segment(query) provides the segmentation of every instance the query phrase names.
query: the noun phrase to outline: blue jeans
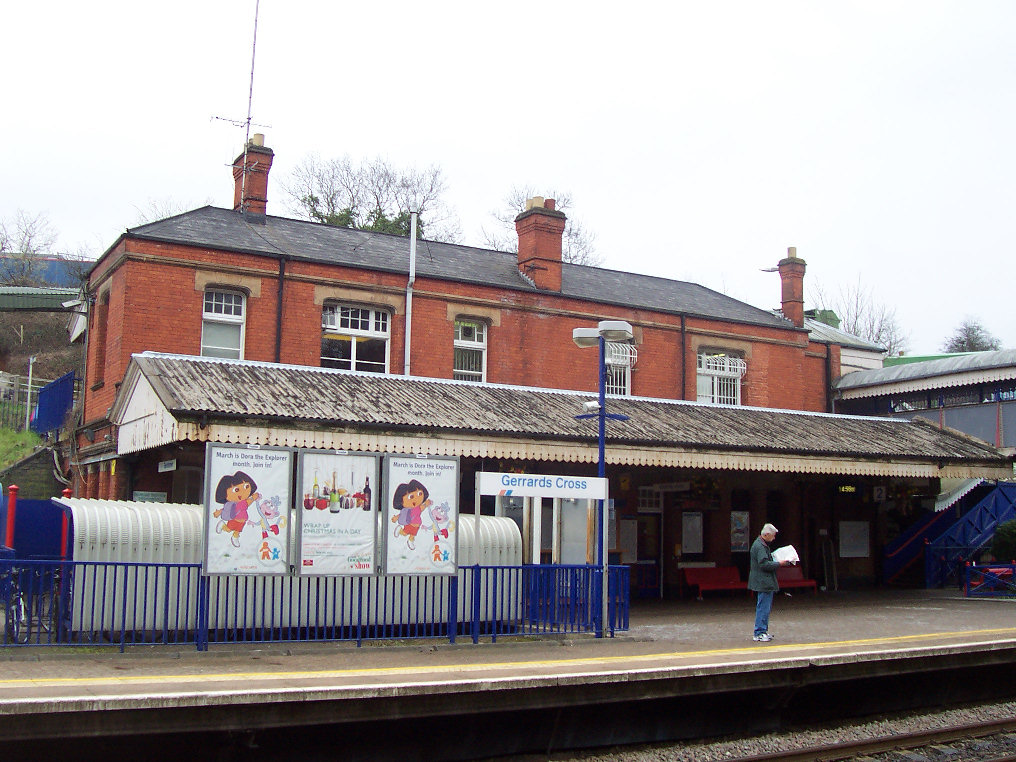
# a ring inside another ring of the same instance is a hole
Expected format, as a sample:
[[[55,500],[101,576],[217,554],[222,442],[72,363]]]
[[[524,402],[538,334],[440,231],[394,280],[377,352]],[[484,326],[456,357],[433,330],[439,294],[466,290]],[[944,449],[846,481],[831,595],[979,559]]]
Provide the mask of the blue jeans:
[[[756,613],[753,636],[759,636],[768,632],[769,617],[772,606],[774,596],[774,592],[757,592]]]

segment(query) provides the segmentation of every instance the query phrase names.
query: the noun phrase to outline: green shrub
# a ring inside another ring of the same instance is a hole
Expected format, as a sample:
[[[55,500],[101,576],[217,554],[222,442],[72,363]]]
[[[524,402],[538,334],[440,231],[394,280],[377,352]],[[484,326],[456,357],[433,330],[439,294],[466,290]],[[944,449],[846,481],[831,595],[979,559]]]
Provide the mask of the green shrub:
[[[30,431],[15,432],[9,429],[0,429],[0,468],[5,468],[10,465],[33,453],[41,441],[37,435]]]
[[[994,535],[991,547],[991,552],[997,562],[1002,563],[1009,563],[1016,560],[1016,519],[1002,523],[998,526]]]

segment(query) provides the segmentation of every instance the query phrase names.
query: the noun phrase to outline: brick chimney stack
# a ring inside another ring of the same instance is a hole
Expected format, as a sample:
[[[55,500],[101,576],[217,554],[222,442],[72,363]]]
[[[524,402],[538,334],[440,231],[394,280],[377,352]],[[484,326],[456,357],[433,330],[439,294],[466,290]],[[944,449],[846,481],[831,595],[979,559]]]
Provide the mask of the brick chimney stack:
[[[533,197],[526,202],[526,209],[516,217],[515,222],[518,238],[518,266],[520,271],[534,282],[539,289],[560,292],[562,287],[562,260],[563,234],[566,222],[566,215],[556,209],[556,200]]]
[[[264,134],[257,133],[249,140],[245,153],[241,153],[233,162],[233,175],[235,183],[234,202],[234,210],[259,215],[266,215],[268,178],[274,155],[272,149],[264,147]],[[246,172],[244,172],[244,161],[246,155]]]
[[[778,270],[781,276],[782,294],[782,312],[785,317],[793,322],[796,327],[804,327],[804,307],[803,280],[806,268],[806,261],[797,257],[796,247],[789,247],[787,257],[778,262]]]

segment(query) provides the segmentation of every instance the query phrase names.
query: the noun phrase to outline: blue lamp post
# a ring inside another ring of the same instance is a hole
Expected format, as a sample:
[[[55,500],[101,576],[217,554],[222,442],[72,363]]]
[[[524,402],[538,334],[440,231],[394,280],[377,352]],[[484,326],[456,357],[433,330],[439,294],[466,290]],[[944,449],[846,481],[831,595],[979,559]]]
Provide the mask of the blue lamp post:
[[[576,345],[583,348],[599,346],[599,395],[598,402],[585,403],[585,408],[588,412],[575,417],[581,419],[596,417],[598,421],[598,477],[605,478],[605,445],[606,419],[619,420],[627,420],[628,416],[607,413],[605,401],[606,391],[606,342],[630,342],[633,337],[632,325],[624,321],[601,320],[596,328],[573,328],[573,340]],[[601,609],[600,620],[597,628],[596,637],[603,637],[608,615],[608,567],[606,551],[606,525],[604,513],[604,500],[598,500],[597,521],[598,543],[597,562],[602,574]]]

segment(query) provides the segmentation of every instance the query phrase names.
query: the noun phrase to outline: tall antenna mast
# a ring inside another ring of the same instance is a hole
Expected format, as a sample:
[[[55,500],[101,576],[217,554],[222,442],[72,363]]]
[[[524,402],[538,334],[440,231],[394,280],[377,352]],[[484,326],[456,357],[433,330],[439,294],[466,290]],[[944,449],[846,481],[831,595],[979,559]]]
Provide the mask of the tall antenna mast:
[[[252,115],[252,103],[257,30],[260,0],[256,0],[252,49],[251,68],[247,114],[245,122],[245,132],[243,164],[241,183],[241,211],[246,211],[246,182],[248,171],[248,148],[250,136],[250,130]]]

